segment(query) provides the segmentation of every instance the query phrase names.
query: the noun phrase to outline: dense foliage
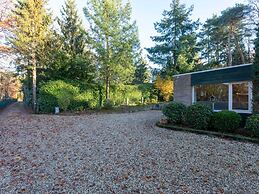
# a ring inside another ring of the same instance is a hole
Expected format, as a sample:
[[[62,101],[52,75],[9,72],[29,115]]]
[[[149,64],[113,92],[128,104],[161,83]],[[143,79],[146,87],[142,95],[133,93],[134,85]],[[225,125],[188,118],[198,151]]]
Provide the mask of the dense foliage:
[[[37,86],[37,69],[43,66],[41,59],[42,54],[44,51],[45,44],[48,38],[49,33],[51,20],[50,16],[45,8],[46,2],[45,0],[37,0],[39,1],[31,0],[25,1],[18,1],[14,11],[13,20],[14,20],[13,25],[12,32],[14,36],[11,37],[12,46],[18,57],[18,64],[20,69],[27,72],[28,76],[31,76],[32,84],[32,96],[33,108],[36,112],[37,98],[36,100]]]
[[[163,11],[163,19],[159,22],[155,22],[155,29],[159,35],[151,37],[156,44],[155,46],[147,49],[149,53],[148,58],[156,64],[159,64],[171,75],[175,73],[180,73],[192,70],[195,62],[198,58],[196,46],[197,40],[197,35],[195,31],[198,29],[198,21],[194,22],[190,19],[193,7],[187,8],[184,4],[180,4],[180,0],[173,0],[170,6],[170,11]]]
[[[195,104],[191,106],[190,106],[187,108],[185,120],[186,120],[187,124],[196,129],[207,129],[209,126],[211,119],[213,115],[213,112],[211,108],[205,105],[199,104]]]
[[[259,116],[257,115],[253,115],[251,116],[247,119],[245,128],[253,133],[254,136],[259,137]]]
[[[167,105],[163,107],[162,111],[165,116],[170,120],[170,122],[177,124],[182,124],[184,123],[184,119],[186,111],[186,106],[180,103],[174,102],[172,102]]]
[[[187,72],[195,70],[201,70],[225,66],[237,65],[247,63],[251,63],[253,60],[253,55],[252,46],[253,48],[254,29],[258,21],[259,16],[258,11],[258,2],[251,0],[251,3],[247,5],[239,4],[222,11],[220,15],[213,15],[213,17],[207,19],[204,24],[201,25],[198,21],[192,21],[191,18],[193,7],[188,8],[178,0],[173,0],[168,11],[164,11],[162,20],[155,23],[155,28],[159,35],[152,37],[152,39],[156,45],[153,47],[147,49],[149,53],[149,59],[153,62],[162,66],[166,74]],[[198,32],[199,25],[201,30]]]
[[[46,8],[47,0],[27,0],[14,2],[16,6],[11,3],[3,3],[0,9],[0,31],[11,41],[4,41],[4,47],[0,46],[0,54],[8,54],[11,50],[15,52],[17,69],[23,80],[24,99],[35,108],[43,106],[36,103],[41,89],[36,86],[42,87],[51,81],[61,80],[79,89],[79,94],[70,99],[66,97],[67,93],[60,90],[60,97],[53,100],[51,106],[59,104],[63,110],[79,109],[88,105],[78,106],[85,97],[89,107],[98,107],[105,104],[104,98],[112,101],[114,106],[125,105],[134,105],[160,101],[168,101],[173,99],[173,83],[171,79],[174,74],[225,66],[253,62],[254,57],[253,48],[255,33],[255,27],[259,22],[258,0],[250,0],[247,5],[237,4],[208,19],[204,24],[192,20],[193,6],[187,7],[178,0],[172,0],[169,8],[163,12],[161,20],[155,23],[156,36],[151,37],[156,46],[147,49],[149,60],[163,68],[150,70],[150,66],[143,55],[140,44],[136,22],[132,20],[132,9],[129,1],[117,0],[87,0],[84,10],[85,20],[85,26],[77,11],[75,0],[66,0],[62,8],[60,17],[54,19]],[[255,112],[259,110],[258,106],[258,38],[255,43],[256,53],[254,62],[255,66],[254,93],[254,106]],[[94,100],[89,100],[87,96],[94,96]],[[152,77],[149,72],[153,72]],[[9,12],[7,8],[13,11]]]
[[[12,98],[8,99],[4,99],[0,101],[0,110],[4,108],[10,104],[17,101],[16,99],[10,99]]]
[[[92,92],[80,92],[79,88],[63,81],[59,80],[55,81],[50,81],[41,86],[39,94],[39,106],[40,112],[47,113],[49,113],[54,112],[54,108],[58,106],[64,111],[69,110],[75,111],[76,110],[83,110],[87,108],[95,108],[97,105],[97,99]]]
[[[253,89],[253,108],[255,113],[259,113],[259,26],[257,29],[257,38],[255,42],[255,48],[256,54],[254,62],[254,72]]]
[[[110,100],[110,87],[113,85],[130,83],[133,79],[135,69],[134,64],[134,57],[138,48],[139,48],[138,31],[136,23],[131,21],[131,14],[132,10],[129,1],[124,5],[121,0],[106,0],[102,1],[96,0],[90,0],[84,10],[84,12],[91,29],[91,40],[92,46],[96,53],[97,57],[100,79],[105,85],[105,98]]]
[[[159,91],[162,96],[164,101],[169,101],[173,94],[173,83],[172,79],[168,77],[164,79],[162,79],[160,75],[158,75],[156,80],[155,81],[154,85],[157,90]]]
[[[238,113],[231,111],[224,110],[214,114],[212,120],[213,127],[217,130],[225,132],[233,132],[240,127],[241,120],[241,116]]]

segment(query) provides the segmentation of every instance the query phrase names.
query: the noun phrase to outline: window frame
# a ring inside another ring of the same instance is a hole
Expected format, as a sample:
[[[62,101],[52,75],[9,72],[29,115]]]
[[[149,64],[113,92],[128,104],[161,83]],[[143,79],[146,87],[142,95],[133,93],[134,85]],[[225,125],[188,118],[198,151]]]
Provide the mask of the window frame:
[[[239,82],[223,83],[228,85],[228,110],[238,112],[236,113],[240,113],[251,114],[252,112],[253,107],[252,106],[253,97],[252,93],[253,87],[252,81],[241,81],[243,82]],[[244,83],[248,83],[248,110],[233,109],[233,84],[242,84]],[[196,103],[197,102],[196,95],[195,86],[196,85],[192,86],[192,104]],[[215,112],[219,112],[223,110],[221,110],[212,110]]]

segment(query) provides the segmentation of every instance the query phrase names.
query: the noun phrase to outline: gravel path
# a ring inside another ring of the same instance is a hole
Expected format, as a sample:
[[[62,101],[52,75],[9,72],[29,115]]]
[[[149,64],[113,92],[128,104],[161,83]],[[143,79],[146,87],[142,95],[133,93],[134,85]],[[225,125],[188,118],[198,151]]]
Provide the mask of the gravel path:
[[[126,114],[106,114],[75,116],[31,115],[24,115],[10,114],[0,117],[0,193],[91,193],[195,193],[257,193],[259,185],[259,152],[258,145],[227,140],[194,134],[172,131],[155,127],[155,122],[161,117],[161,113],[157,111],[142,112]]]

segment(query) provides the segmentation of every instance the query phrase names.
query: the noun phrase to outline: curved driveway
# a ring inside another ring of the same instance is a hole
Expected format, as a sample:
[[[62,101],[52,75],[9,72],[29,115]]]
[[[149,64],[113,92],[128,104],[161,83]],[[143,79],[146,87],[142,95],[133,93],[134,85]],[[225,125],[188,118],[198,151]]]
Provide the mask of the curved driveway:
[[[160,119],[161,113],[157,111],[151,111],[123,114],[97,114],[77,116],[33,115],[19,113],[17,105],[7,114],[0,114],[0,193],[88,193],[256,193],[258,188],[258,180],[259,152],[258,145],[227,140],[200,135],[172,131],[155,127],[155,122]]]

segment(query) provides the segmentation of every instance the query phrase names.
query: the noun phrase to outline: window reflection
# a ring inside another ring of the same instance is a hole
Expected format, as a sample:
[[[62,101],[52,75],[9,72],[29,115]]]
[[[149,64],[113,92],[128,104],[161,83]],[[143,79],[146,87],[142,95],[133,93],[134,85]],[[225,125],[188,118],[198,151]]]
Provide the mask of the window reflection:
[[[249,107],[248,106],[249,97],[248,92],[248,83],[240,83],[238,84],[234,84],[232,85],[233,95],[233,103],[232,108],[236,110],[248,110]]]
[[[196,98],[196,102],[199,103],[205,104],[211,106],[212,106],[212,102],[214,102],[214,110],[227,110],[228,108],[228,84],[209,84],[207,85],[201,85],[195,86]]]

